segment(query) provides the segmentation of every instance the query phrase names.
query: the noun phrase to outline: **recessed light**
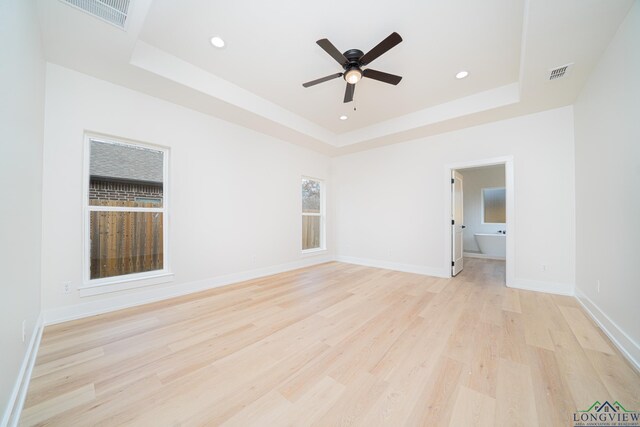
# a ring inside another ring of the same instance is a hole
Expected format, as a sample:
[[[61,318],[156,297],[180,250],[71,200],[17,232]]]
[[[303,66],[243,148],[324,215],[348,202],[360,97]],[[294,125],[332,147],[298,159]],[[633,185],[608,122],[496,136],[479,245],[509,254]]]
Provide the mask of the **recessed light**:
[[[457,79],[461,79],[465,78],[470,74],[466,71],[461,71],[457,73],[456,76]]]
[[[348,119],[348,116],[344,115],[342,115],[338,118],[343,121],[344,121]]]
[[[225,45],[225,43],[223,39],[217,36],[215,36],[210,39],[211,44],[215,47],[219,48],[223,48]]]

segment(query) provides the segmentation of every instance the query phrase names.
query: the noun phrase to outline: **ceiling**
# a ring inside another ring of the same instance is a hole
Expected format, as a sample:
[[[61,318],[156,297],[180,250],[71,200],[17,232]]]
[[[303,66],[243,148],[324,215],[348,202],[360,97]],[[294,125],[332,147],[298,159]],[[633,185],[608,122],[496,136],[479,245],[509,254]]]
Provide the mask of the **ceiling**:
[[[307,2],[297,0],[251,1],[235,8],[207,0],[154,0],[148,13],[140,38],[146,42],[271,101],[335,133],[351,131],[415,111],[517,81],[524,0],[446,1],[400,1],[390,8],[387,2],[348,2],[333,0],[321,2],[322,7],[310,9]],[[402,75],[403,81],[396,87],[366,78],[357,84],[354,105],[343,103],[345,80],[337,79],[305,90],[303,82],[341,71],[341,66],[314,42],[326,36],[341,52],[357,47],[365,53],[393,31],[398,32],[405,41],[370,64],[371,68]],[[208,40],[215,34],[221,34],[227,42],[227,48],[214,50]],[[471,72],[471,77],[457,82],[454,75],[463,68]],[[338,119],[342,113],[350,118],[344,122]],[[165,31],[173,26],[185,31]]]
[[[132,0],[126,32],[56,0],[38,0],[46,60],[332,155],[365,149],[573,103],[595,63],[631,7],[634,0],[454,0],[442,1],[396,0],[393,4],[358,0],[343,2],[331,0],[313,4],[296,0],[225,2],[214,0]],[[354,47],[366,52],[395,30],[404,41],[370,64],[371,68],[404,76],[398,87],[365,78],[356,85],[354,103],[343,104],[345,82],[340,78],[305,89],[301,83],[341,71],[340,66],[314,42],[327,37],[341,52]],[[574,62],[570,75],[555,81],[548,81],[549,69]],[[208,40],[216,34],[227,42],[223,49],[214,48]],[[464,69],[470,75],[459,81],[454,75]],[[338,120],[343,113],[349,120]]]

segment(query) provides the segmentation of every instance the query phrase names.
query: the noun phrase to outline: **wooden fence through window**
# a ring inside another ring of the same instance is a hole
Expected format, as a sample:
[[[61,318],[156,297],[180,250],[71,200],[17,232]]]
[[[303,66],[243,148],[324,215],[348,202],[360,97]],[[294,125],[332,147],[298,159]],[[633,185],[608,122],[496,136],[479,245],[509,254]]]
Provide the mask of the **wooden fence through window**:
[[[95,279],[163,269],[163,212],[90,211],[90,278]],[[112,202],[108,205],[123,206],[123,202],[117,203]],[[106,205],[105,200],[94,204]]]

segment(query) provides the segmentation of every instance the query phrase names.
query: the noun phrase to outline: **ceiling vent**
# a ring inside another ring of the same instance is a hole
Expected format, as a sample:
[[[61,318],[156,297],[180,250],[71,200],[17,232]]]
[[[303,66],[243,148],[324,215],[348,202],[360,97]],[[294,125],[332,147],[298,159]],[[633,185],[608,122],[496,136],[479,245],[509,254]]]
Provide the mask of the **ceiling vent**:
[[[556,80],[568,76],[572,68],[573,64],[574,63],[570,63],[570,64],[565,65],[549,70],[548,80],[553,81],[551,80]]]
[[[127,20],[130,0],[61,0],[61,1],[81,10],[122,29],[125,29],[125,25]]]

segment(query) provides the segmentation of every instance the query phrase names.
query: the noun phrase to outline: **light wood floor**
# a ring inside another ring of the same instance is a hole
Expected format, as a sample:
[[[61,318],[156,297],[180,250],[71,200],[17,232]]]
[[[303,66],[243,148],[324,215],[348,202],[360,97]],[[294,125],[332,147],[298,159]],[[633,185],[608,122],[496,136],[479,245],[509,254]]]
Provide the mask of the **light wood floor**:
[[[139,425],[144,426],[207,425],[259,425],[466,426],[571,425],[573,411],[588,408],[594,401],[617,400],[630,409],[640,409],[640,378],[572,298],[505,288],[503,262],[469,259],[461,275],[449,280],[338,263],[330,263],[136,308],[46,328],[20,425]]]

